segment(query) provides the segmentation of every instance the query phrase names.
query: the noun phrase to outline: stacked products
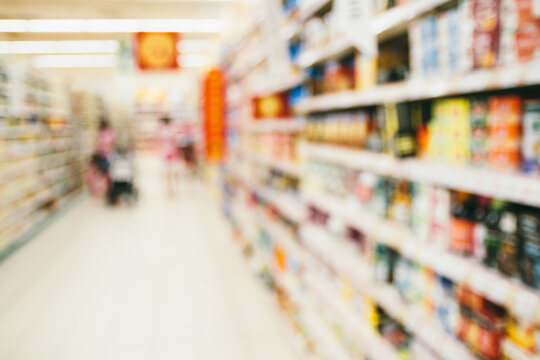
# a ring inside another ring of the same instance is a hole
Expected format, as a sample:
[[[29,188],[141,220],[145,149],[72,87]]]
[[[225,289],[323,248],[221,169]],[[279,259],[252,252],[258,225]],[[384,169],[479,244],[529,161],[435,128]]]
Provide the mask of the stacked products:
[[[2,63],[0,72],[6,94],[0,119],[0,253],[23,237],[61,206],[83,186],[83,175],[82,168],[87,159],[83,157],[87,145],[80,141],[82,134],[78,121],[67,117],[67,95],[55,88],[52,80],[31,69],[22,69]]]
[[[409,28],[411,71],[413,76],[427,76],[469,71],[475,68],[493,67],[499,65],[526,62],[540,58],[540,44],[537,39],[540,32],[540,14],[534,14],[532,0],[465,0],[460,2],[457,8],[426,17],[415,22]]]
[[[412,308],[419,308],[437,322],[439,327],[451,336],[462,341],[473,353],[484,359],[503,359],[505,342],[511,342],[526,354],[540,354],[540,326],[533,320],[517,316],[463,284],[455,283],[449,279],[438,274],[432,269],[407,258],[389,247],[381,244],[374,239],[370,239],[354,228],[337,228],[332,217],[316,208],[311,208],[310,218],[313,223],[332,234],[326,241],[338,242],[337,236],[344,236],[357,246],[361,257],[357,261],[369,264],[373,284],[386,285],[387,293],[386,298],[390,297],[390,289],[398,293],[402,301]],[[382,306],[373,301],[369,301],[371,315],[366,317],[374,328],[396,347],[401,357],[408,359],[441,359],[439,350],[424,343],[423,336],[419,338],[408,329],[406,325],[387,312],[392,310],[392,302]],[[382,298],[384,305],[386,300]]]
[[[461,255],[474,258],[488,267],[496,269],[504,276],[516,278],[536,289],[540,289],[540,239],[537,235],[540,231],[540,213],[539,209],[465,193],[446,190],[421,184],[359,172],[324,163],[312,162],[308,164],[306,175],[307,179],[302,183],[311,191],[330,193],[340,197],[354,197],[360,206],[367,211],[410,228],[421,242],[430,243]]]
[[[315,115],[310,117],[304,133],[305,138],[310,141],[328,143],[366,149],[370,151],[392,153],[398,157],[415,156],[437,161],[463,165],[468,164],[479,167],[488,167],[498,171],[513,172],[521,171],[528,174],[538,175],[540,170],[540,100],[512,95],[496,96],[475,96],[468,98],[458,98],[435,100],[431,103],[386,105],[373,110]]]

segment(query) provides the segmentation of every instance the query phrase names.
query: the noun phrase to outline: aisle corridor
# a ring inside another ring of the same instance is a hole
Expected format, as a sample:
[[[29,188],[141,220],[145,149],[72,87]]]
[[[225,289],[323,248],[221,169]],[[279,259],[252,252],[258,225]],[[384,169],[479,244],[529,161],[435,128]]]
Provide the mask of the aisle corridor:
[[[278,312],[268,294],[253,275],[229,236],[229,230],[219,214],[216,204],[209,198],[203,185],[184,182],[180,196],[172,200],[166,198],[159,177],[159,164],[147,159],[142,168],[140,202],[132,209],[126,207],[108,209],[100,202],[86,198],[55,222],[42,233],[0,265],[0,360],[99,360],[103,359],[202,360],[289,360],[297,358],[288,339]]]

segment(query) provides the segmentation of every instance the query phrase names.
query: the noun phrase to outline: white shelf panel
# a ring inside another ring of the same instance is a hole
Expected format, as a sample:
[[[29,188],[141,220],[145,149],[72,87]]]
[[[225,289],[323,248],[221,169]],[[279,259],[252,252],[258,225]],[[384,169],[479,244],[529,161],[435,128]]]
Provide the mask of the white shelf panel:
[[[304,221],[307,217],[307,211],[305,206],[303,202],[299,199],[292,195],[285,192],[273,190],[268,188],[257,187],[253,187],[256,192],[267,201],[275,206],[279,211],[281,213],[288,218],[298,223]]]
[[[252,122],[247,125],[247,130],[251,132],[257,133],[266,132],[288,132],[292,133],[301,131],[305,125],[305,121],[298,119],[275,119],[270,118],[266,119],[262,119],[258,120]]]
[[[430,315],[423,308],[406,304],[401,298],[397,290],[393,286],[382,284],[373,284],[372,279],[372,273],[364,259],[360,257],[348,248],[346,242],[329,234],[323,228],[311,225],[303,226],[301,236],[303,241],[308,243],[317,238],[323,238],[317,243],[321,244],[326,242],[328,246],[322,246],[314,250],[319,258],[328,258],[333,268],[341,275],[351,280],[358,289],[371,298],[384,309],[387,313],[407,327],[410,331],[420,338],[435,351],[444,347],[443,359],[449,360],[458,359],[467,359],[472,360],[476,359],[469,349],[452,336],[448,335],[440,325],[434,321]],[[350,261],[344,261],[346,258],[344,254],[349,254]]]
[[[308,273],[304,279],[309,288],[341,319],[343,324],[355,334],[355,339],[361,342],[363,348],[368,356],[374,359],[396,360],[400,359],[397,351],[368,325],[365,319],[355,312],[342,300],[341,301],[330,285],[324,285],[328,282],[320,276],[315,276]]]
[[[515,344],[511,341],[511,340],[507,339],[503,341],[503,350],[504,354],[511,358],[513,360],[539,360],[540,358],[539,356],[532,355],[528,353]]]
[[[395,30],[406,30],[406,28],[411,21],[440,6],[450,1],[448,0],[415,0],[405,5],[397,6],[378,15],[372,20],[371,27],[373,33],[381,36],[388,32],[391,32]]]
[[[273,158],[256,154],[248,154],[244,156],[246,156],[249,161],[267,166],[276,169],[293,176],[300,177],[302,174],[301,169],[301,165],[297,163],[289,161],[273,159]]]
[[[303,197],[306,201],[340,218],[348,224],[357,228],[367,235],[386,245],[395,249],[408,258],[433,269],[439,274],[444,276],[457,283],[466,283],[473,289],[492,301],[504,305],[515,314],[523,318],[535,318],[540,322],[540,293],[534,291],[517,281],[509,279],[492,269],[487,268],[474,260],[449,253],[446,249],[418,240],[407,227],[378,217],[350,203],[335,197],[304,192]]]
[[[293,21],[281,27],[280,34],[281,36],[284,41],[289,41],[300,35],[301,31],[301,24],[295,21]]]
[[[304,51],[299,55],[297,62],[299,66],[303,68],[307,68],[323,61],[338,57],[342,55],[355,48],[355,46],[346,36],[342,36],[331,41],[325,45],[320,47]]]
[[[288,75],[280,77],[279,81],[259,89],[255,89],[254,96],[258,96],[261,97],[286,91],[290,89],[300,85],[304,80],[303,74],[291,74],[293,75]]]
[[[296,106],[296,112],[305,113],[320,111],[327,111],[390,103],[434,98],[462,94],[535,85],[540,85],[540,62],[536,61],[526,64],[518,64],[489,69],[476,70],[468,73],[460,74],[443,75],[429,78],[418,78],[396,83],[379,85],[360,91],[347,91],[310,97],[303,100]],[[316,55],[306,54],[310,56],[305,60],[308,64],[312,59],[316,59]],[[323,59],[322,55],[317,55]]]
[[[350,149],[337,146],[308,143],[302,143],[299,148],[303,156],[314,159],[328,162],[385,176],[390,176],[417,182],[421,182],[463,191],[485,196],[497,198],[533,206],[540,206],[540,179],[535,177],[509,173],[498,172],[493,170],[448,164],[419,159],[397,159],[389,155],[360,150]]]
[[[299,19],[303,22],[314,16],[316,14],[322,9],[329,4],[333,0],[312,0],[308,5],[299,9]]]

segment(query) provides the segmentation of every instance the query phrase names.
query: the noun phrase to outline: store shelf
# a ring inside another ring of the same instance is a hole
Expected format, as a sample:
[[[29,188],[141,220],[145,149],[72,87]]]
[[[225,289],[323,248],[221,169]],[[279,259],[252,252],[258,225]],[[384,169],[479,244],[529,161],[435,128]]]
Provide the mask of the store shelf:
[[[321,111],[327,111],[391,103],[435,98],[454,95],[513,88],[536,85],[540,85],[540,74],[538,70],[540,62],[536,61],[526,64],[519,64],[503,66],[498,68],[477,70],[463,74],[440,75],[433,78],[418,78],[396,83],[380,85],[361,91],[347,91],[310,97],[300,101],[295,110],[300,113],[307,113]],[[309,63],[312,59],[316,60],[316,56],[309,53],[305,61]],[[322,54],[317,55],[324,59]]]
[[[0,263],[12,253],[30,240],[56,219],[68,210],[75,204],[78,199],[80,199],[81,192],[69,190],[69,191],[58,196],[62,200],[58,208],[51,213],[32,213],[35,215],[30,215],[28,216],[34,220],[30,221],[28,225],[20,229],[20,230],[13,240],[6,243],[0,244]]]
[[[437,352],[444,347],[445,351],[441,358],[446,360],[463,359],[475,360],[476,359],[470,350],[455,338],[446,333],[442,327],[431,319],[430,315],[421,306],[409,305],[402,300],[398,292],[393,286],[384,284],[375,284],[371,281],[373,277],[365,260],[346,247],[346,242],[335,238],[319,226],[307,225],[302,228],[301,237],[305,243],[309,243],[311,238],[323,238],[319,243],[325,243],[324,238],[331,241],[326,241],[328,246],[323,246],[316,249],[317,257],[329,259],[329,265],[343,277],[350,279],[357,289],[372,299],[396,320],[403,324],[417,337]]]
[[[353,50],[355,46],[352,41],[349,40],[347,36],[341,36],[341,37],[334,39],[323,46],[316,48],[303,51],[298,57],[297,64],[303,68],[307,68],[324,61],[331,59],[337,58]],[[306,101],[305,99],[302,104]]]
[[[533,206],[540,206],[540,179],[535,177],[520,174],[504,173],[486,169],[448,164],[419,159],[398,159],[386,154],[374,153],[369,151],[350,149],[337,146],[308,143],[303,143],[300,148],[300,152],[306,157],[316,160],[328,162],[338,165],[415,182],[421,182],[448,188]]]
[[[372,20],[371,27],[372,32],[377,35],[381,39],[390,36],[399,32],[405,32],[410,22],[436,8],[451,1],[449,0],[416,0],[403,5],[397,6],[378,15]]]
[[[282,214],[289,219],[297,223],[303,222],[307,217],[307,211],[303,202],[299,199],[291,194],[285,192],[273,190],[269,188],[255,187],[254,190],[263,198],[268,202],[274,205],[278,210]]]
[[[265,48],[263,50],[255,52],[250,55],[246,61],[238,62],[243,65],[238,65],[234,67],[231,71],[231,75],[236,78],[241,78],[245,76],[250,73],[253,69],[257,67],[267,60],[269,54]]]
[[[437,273],[446,277],[457,283],[466,283],[473,289],[487,298],[496,303],[504,305],[515,314],[524,318],[534,318],[540,320],[540,293],[536,292],[519,282],[509,279],[492,269],[487,268],[475,260],[450,253],[445,249],[429,243],[421,241],[406,227],[388,220],[382,219],[371,213],[361,209],[352,202],[348,202],[331,196],[304,192],[303,197],[306,201],[357,228],[371,238],[396,250],[404,256],[425,266],[434,269]]]
[[[291,74],[289,75],[280,77],[278,82],[271,84],[260,89],[257,89],[253,92],[254,96],[261,97],[279,93],[283,92],[300,85],[304,80],[303,74]]]
[[[283,26],[280,31],[280,34],[283,40],[287,42],[300,36],[301,32],[301,25],[297,22],[293,21]]]
[[[364,318],[352,310],[339,296],[332,288],[322,276],[318,276],[308,273],[304,278],[306,284],[336,315],[351,332],[356,335],[354,338],[361,343],[366,355],[373,359],[396,360],[400,358],[395,349],[369,326]]]
[[[312,0],[308,5],[299,9],[299,14],[298,18],[299,18],[301,22],[304,22],[318,14],[320,12],[334,0]]]
[[[247,125],[247,130],[251,132],[260,133],[267,132],[271,132],[292,133],[301,131],[305,125],[305,121],[301,119],[294,119],[290,118],[278,119],[268,118],[266,119],[260,119],[252,122]]]
[[[302,173],[301,170],[301,166],[297,163],[291,161],[281,160],[274,159],[270,157],[256,154],[246,154],[247,159],[252,162],[264,165],[278,170],[282,172],[293,176],[300,177]]]
[[[539,360],[540,358],[539,356],[532,355],[528,353],[519,347],[509,339],[505,339],[503,343],[503,351],[506,356],[513,360]]]
[[[318,319],[318,315],[312,314],[301,317],[307,329],[309,335],[312,339],[315,345],[316,352],[324,357],[324,359],[341,360],[354,360],[347,352],[339,342],[335,339],[335,335],[321,319]]]

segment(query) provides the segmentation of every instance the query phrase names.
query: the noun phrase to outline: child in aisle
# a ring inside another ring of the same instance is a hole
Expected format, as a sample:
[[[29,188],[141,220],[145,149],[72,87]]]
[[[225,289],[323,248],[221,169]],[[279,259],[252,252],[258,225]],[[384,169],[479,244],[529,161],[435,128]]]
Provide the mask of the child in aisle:
[[[110,159],[111,163],[110,168],[111,185],[108,194],[108,203],[112,205],[116,204],[121,196],[124,196],[131,205],[137,198],[137,190],[134,183],[135,177],[135,165],[133,153],[128,147],[119,147]]]
[[[179,180],[179,155],[176,143],[176,131],[169,117],[164,117],[160,119],[161,123],[161,127],[159,132],[159,136],[161,151],[161,155],[164,161],[165,167],[165,179],[169,196],[174,196]]]
[[[97,139],[96,150],[92,157],[88,173],[88,183],[91,194],[97,197],[102,197],[108,192],[110,183],[109,178],[110,157],[114,150],[114,146],[116,139],[116,135],[109,122],[104,118],[102,118],[99,125],[99,129]]]

